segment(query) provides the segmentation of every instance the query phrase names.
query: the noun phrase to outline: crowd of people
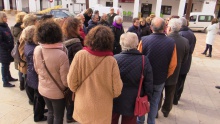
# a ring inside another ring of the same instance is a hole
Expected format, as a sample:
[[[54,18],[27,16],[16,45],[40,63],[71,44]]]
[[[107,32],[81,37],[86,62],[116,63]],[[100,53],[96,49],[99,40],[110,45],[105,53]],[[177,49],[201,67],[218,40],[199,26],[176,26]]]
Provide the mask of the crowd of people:
[[[147,18],[134,18],[132,22],[132,26],[125,32],[122,24],[124,19],[115,13],[112,7],[109,14],[103,14],[100,18],[98,10],[93,13],[93,9],[87,9],[84,14],[80,14],[75,17],[68,17],[64,19],[56,19],[49,15],[44,15],[39,19],[33,14],[28,14],[21,12],[16,15],[16,23],[10,30],[7,24],[7,17],[4,12],[0,12],[0,61],[2,65],[2,79],[4,87],[14,87],[16,86],[8,82],[19,80],[12,77],[9,70],[9,66],[11,62],[15,62],[15,67],[18,71],[20,86],[21,91],[25,90],[29,100],[29,104],[33,105],[34,121],[37,122],[47,120],[48,124],[62,124],[66,107],[66,117],[67,123],[76,122],[83,124],[118,124],[120,115],[122,115],[121,124],[145,124],[145,116],[138,116],[134,115],[135,100],[138,94],[138,89],[142,71],[144,76],[143,85],[141,92],[141,96],[147,95],[150,105],[150,111],[146,120],[148,124],[155,124],[155,118],[158,118],[158,112],[161,108],[164,117],[168,117],[173,105],[177,105],[183,91],[185,80],[191,66],[192,56],[196,42],[196,38],[194,34],[188,27],[188,21],[183,17],[173,16],[165,20],[159,17],[152,15]],[[71,104],[66,105],[63,90],[69,88],[72,92],[72,100]],[[11,50],[16,46],[20,57],[20,61],[15,61],[11,55]],[[209,57],[211,57],[211,47],[208,41],[207,47],[203,54],[209,49]],[[165,90],[165,98],[163,101],[163,90]],[[214,29],[214,26],[210,26],[208,30]],[[215,25],[216,20],[213,20],[212,25]],[[48,112],[47,116],[43,115]],[[144,61],[144,69],[142,64]]]

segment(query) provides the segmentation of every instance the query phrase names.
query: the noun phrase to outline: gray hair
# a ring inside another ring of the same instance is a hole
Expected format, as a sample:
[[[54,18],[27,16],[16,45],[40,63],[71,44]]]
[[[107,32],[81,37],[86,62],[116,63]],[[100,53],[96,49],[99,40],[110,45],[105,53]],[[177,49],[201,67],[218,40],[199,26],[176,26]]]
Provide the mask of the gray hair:
[[[7,16],[6,15],[5,12],[0,12],[0,23],[3,23],[3,18]]]
[[[180,29],[182,25],[182,23],[179,19],[175,18],[174,18],[170,20],[168,26],[169,27],[171,28],[171,32],[178,32]]]
[[[181,26],[187,26],[187,21],[185,17],[182,17],[178,19],[181,21],[181,24],[182,22]]]
[[[121,16],[117,15],[116,15],[113,20],[114,22],[120,19],[123,20],[123,18]]]
[[[136,49],[137,49],[138,43],[138,38],[136,34],[134,33],[128,32],[123,34],[122,34],[120,38],[120,44],[122,48],[123,51],[127,50]]]
[[[155,17],[152,21],[151,24],[152,30],[157,33],[164,31],[165,22],[163,18],[159,17]]]

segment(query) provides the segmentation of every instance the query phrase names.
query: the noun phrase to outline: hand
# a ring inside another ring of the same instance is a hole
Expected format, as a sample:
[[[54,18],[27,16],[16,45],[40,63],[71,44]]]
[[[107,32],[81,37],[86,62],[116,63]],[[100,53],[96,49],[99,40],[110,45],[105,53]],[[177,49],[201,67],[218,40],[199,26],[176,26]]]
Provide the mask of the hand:
[[[76,100],[75,99],[75,93],[73,91],[72,96],[72,101]]]

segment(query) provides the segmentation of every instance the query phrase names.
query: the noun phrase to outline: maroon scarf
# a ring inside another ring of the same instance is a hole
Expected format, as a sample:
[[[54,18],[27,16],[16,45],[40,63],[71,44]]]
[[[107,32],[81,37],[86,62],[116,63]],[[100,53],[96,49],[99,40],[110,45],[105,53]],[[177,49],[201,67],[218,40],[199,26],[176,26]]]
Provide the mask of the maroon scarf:
[[[101,57],[104,56],[113,56],[113,52],[111,51],[95,51],[88,47],[84,47],[83,50],[85,50],[89,52],[90,54]]]

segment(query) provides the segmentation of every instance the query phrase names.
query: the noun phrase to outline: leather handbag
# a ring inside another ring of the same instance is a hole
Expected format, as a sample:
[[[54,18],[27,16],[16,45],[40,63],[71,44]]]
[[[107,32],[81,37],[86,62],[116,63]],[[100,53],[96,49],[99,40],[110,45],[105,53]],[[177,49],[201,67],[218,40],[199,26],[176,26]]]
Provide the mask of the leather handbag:
[[[57,86],[62,92],[64,95],[65,101],[65,105],[68,106],[73,102],[72,99],[72,94],[73,94],[71,90],[67,87],[64,89],[62,89],[58,82],[57,82],[50,72],[46,65],[46,64],[43,54],[42,49],[41,51],[42,63],[43,63],[46,70],[49,75],[54,82]]]
[[[150,104],[148,100],[148,96],[146,95],[142,97],[140,97],[140,93],[142,88],[142,84],[144,79],[144,67],[145,61],[145,57],[143,54],[142,59],[142,70],[141,77],[139,85],[138,93],[135,104],[134,115],[137,116],[142,116],[146,114],[147,113],[149,113],[150,109]]]

